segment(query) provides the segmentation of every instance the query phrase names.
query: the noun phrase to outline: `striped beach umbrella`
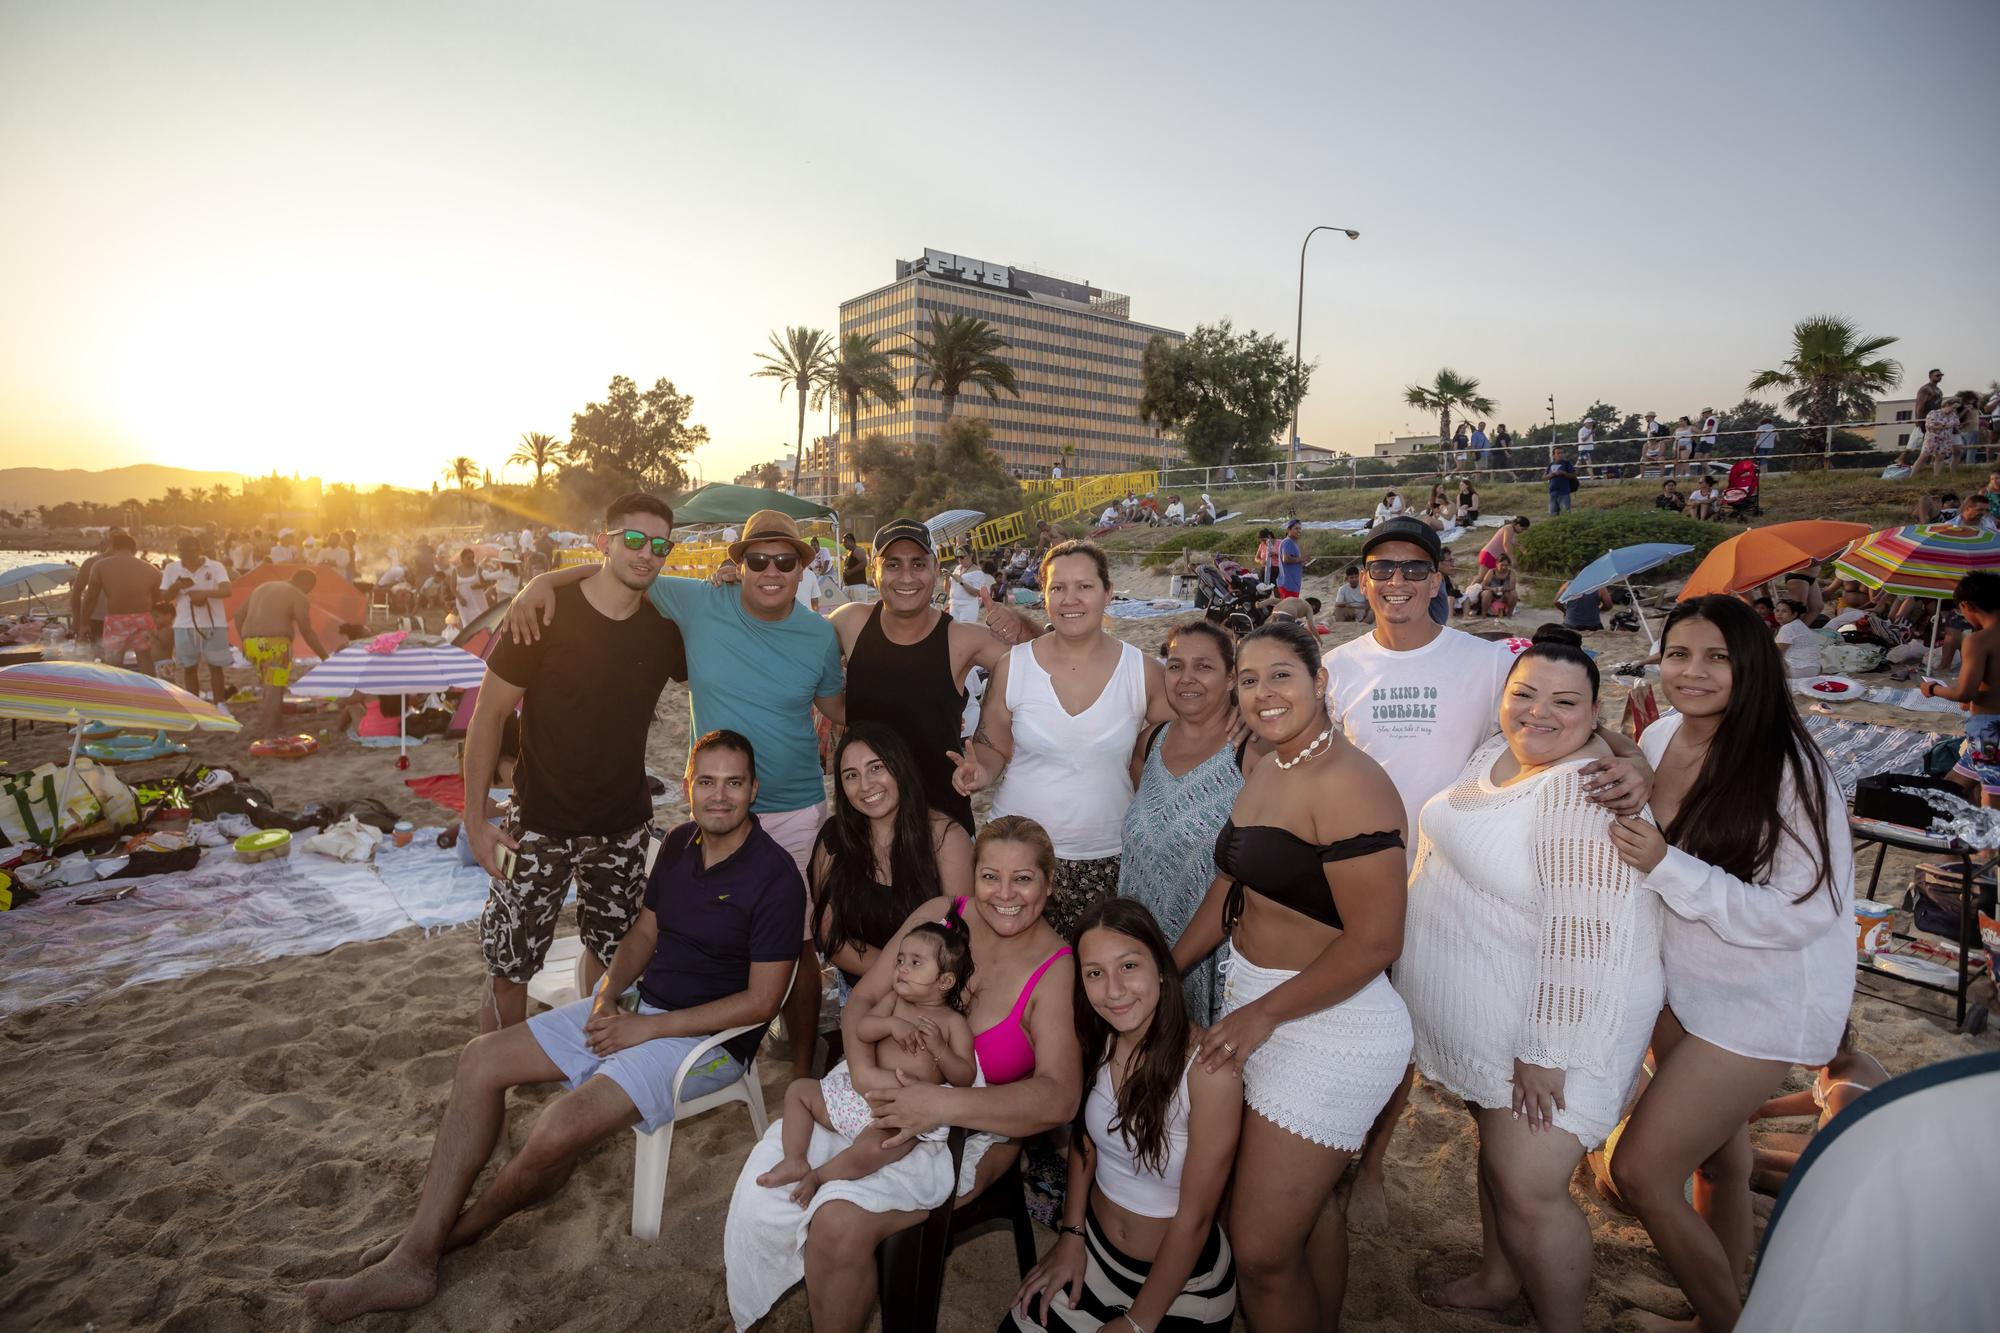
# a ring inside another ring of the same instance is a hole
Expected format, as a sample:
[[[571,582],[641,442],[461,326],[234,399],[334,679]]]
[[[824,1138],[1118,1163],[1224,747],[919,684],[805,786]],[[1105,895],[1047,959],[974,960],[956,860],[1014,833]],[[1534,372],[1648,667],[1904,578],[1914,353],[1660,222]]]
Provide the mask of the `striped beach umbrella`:
[[[99,722],[122,729],[187,731],[195,729],[234,732],[242,725],[231,714],[164,679],[98,663],[78,661],[47,661],[0,667],[0,717],[71,724]]]
[[[0,717],[74,725],[72,749],[58,809],[68,809],[85,722],[101,722],[122,728],[178,731],[203,730],[234,732],[242,725],[224,710],[163,679],[94,662],[60,661],[26,663],[0,668]],[[51,847],[57,832],[52,822]]]
[[[484,660],[462,649],[445,645],[402,645],[383,652],[377,643],[349,645],[311,670],[292,689],[299,694],[343,697],[355,693],[380,696],[425,695],[452,689],[471,689],[481,684],[485,670]],[[399,707],[399,767],[407,767],[407,740],[405,711]]]
[[[1937,599],[1950,598],[1959,579],[1970,572],[2000,568],[2000,534],[1986,529],[1948,523],[1909,525],[1874,532],[1854,542],[1835,562],[1837,571],[1870,587],[1900,595]]]

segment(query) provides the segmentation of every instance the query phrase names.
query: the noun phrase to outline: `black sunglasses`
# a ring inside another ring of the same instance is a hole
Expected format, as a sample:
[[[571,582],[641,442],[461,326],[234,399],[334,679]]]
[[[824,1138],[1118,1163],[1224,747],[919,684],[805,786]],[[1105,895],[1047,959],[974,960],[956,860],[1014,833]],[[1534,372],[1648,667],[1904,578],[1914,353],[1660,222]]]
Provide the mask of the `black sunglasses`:
[[[627,550],[638,551],[650,545],[651,553],[657,557],[664,558],[673,548],[675,544],[671,538],[651,536],[637,530],[627,529],[619,533],[607,534],[619,537]]]
[[[1436,563],[1426,560],[1374,560],[1368,562],[1365,567],[1369,578],[1376,583],[1390,583],[1399,571],[1406,582],[1413,583],[1424,581],[1437,571]]]
[[[743,562],[752,572],[761,572],[774,564],[781,573],[790,573],[799,567],[800,557],[794,552],[775,553],[763,552],[747,552],[743,558]]]

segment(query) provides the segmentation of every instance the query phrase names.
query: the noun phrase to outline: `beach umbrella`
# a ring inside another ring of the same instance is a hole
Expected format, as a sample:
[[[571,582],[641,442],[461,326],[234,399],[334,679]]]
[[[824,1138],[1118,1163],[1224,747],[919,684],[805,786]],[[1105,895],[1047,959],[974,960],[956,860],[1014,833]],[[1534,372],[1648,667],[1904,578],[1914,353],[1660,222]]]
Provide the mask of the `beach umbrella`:
[[[1654,568],[1694,549],[1691,545],[1667,543],[1643,543],[1616,549],[1585,566],[1558,591],[1555,599],[1559,605],[1575,598],[1594,594],[1614,583],[1623,583],[1652,647],[1657,650],[1658,645],[1637,595],[1629,581],[1631,576]]]
[[[934,548],[939,549],[955,546],[960,540],[986,520],[986,514],[970,509],[954,509],[942,512],[926,520],[925,524],[931,535]]]
[[[2000,568],[2000,533],[1950,522],[1924,525],[1906,525],[1871,533],[1853,542],[1834,563],[1837,571],[1878,591],[1942,601],[1952,597],[1958,580],[1970,572]],[[1932,615],[1930,645],[1934,652],[1940,615]]]
[[[75,733],[60,808],[66,808],[73,786],[76,762],[83,736],[83,723],[96,721],[123,728],[169,731],[209,730],[234,733],[242,725],[226,711],[163,679],[98,663],[74,661],[24,663],[0,668],[0,718],[72,724]]]
[[[293,688],[298,694],[341,697],[354,693],[379,696],[424,695],[452,689],[470,689],[482,682],[486,665],[482,659],[459,648],[445,645],[409,645],[396,635],[384,635],[369,643],[348,646],[308,672]],[[399,708],[399,767],[407,767],[407,736],[404,710]]]
[[[72,584],[78,571],[75,565],[64,562],[38,562],[15,567],[0,574],[0,601],[32,597],[66,588]]]
[[[1692,573],[1677,598],[1683,602],[1702,595],[1738,593],[1828,558],[1870,530],[1865,524],[1825,520],[1802,520],[1752,528],[1715,546]]]

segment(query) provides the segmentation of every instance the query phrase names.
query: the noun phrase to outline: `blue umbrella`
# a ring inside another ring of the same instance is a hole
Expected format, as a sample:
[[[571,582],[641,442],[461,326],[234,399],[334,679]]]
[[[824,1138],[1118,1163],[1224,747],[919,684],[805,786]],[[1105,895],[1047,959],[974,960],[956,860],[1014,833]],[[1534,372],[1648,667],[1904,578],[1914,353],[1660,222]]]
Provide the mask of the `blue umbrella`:
[[[1577,597],[1592,595],[1615,583],[1623,583],[1631,595],[1630,577],[1654,568],[1694,549],[1691,545],[1666,543],[1643,543],[1616,549],[1585,566],[1557,592],[1556,601],[1560,604]],[[1657,644],[1637,597],[1633,595],[1632,602],[1651,643],[1657,648]]]

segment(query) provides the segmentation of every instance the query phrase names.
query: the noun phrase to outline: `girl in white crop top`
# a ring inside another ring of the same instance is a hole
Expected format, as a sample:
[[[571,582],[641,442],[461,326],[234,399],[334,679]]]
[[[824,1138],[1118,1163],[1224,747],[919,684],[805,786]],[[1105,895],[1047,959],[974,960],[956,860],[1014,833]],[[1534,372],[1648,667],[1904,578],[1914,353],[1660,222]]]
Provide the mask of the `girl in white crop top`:
[[[1066,1196],[1057,1242],[1025,1280],[1012,1307],[1011,1327],[1017,1330],[1155,1330],[1171,1319],[1176,1327],[1227,1328],[1235,1316],[1235,1263],[1216,1214],[1234,1157],[1243,1114],[1240,1081],[1229,1071],[1206,1072],[1192,1062],[1200,1030],[1189,1023],[1169,944],[1149,911],[1137,900],[1113,897],[1089,906],[1078,925],[1078,1018],[1086,1070],[1095,1074],[1081,1114],[1083,1133],[1073,1135]]]

